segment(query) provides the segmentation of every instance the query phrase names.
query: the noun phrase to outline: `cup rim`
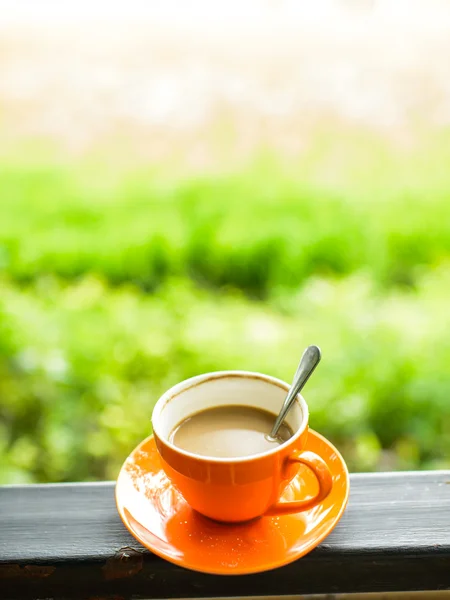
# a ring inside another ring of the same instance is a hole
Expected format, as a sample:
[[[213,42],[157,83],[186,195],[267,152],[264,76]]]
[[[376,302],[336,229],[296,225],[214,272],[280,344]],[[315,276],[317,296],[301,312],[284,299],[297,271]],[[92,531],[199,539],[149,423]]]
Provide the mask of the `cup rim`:
[[[171,443],[167,437],[162,435],[158,431],[158,418],[166,404],[186,391],[208,381],[233,377],[240,377],[250,379],[258,379],[282,389],[287,392],[291,386],[284,381],[272,376],[256,372],[240,370],[225,370],[200,374],[179,382],[167,390],[157,401],[153,409],[151,420],[154,435],[173,451],[188,458],[207,463],[232,464],[249,462],[274,455],[299,439],[307,428],[309,420],[309,412],[307,404],[302,394],[297,394],[296,402],[300,405],[302,412],[302,424],[290,438],[278,446],[265,452],[239,457],[223,458],[196,454],[183,449]]]

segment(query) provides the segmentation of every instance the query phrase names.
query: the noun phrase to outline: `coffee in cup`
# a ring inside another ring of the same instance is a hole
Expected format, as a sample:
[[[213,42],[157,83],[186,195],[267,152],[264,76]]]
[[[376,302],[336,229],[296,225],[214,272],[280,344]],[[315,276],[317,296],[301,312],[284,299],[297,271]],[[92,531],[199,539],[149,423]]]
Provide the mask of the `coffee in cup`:
[[[271,430],[277,416],[269,411],[257,407],[238,405],[225,405],[205,409],[186,418],[173,429],[169,439],[175,446],[195,454],[220,458],[235,458],[259,454],[272,449],[288,440],[294,434],[287,424],[282,424],[276,438],[271,438],[268,434]]]

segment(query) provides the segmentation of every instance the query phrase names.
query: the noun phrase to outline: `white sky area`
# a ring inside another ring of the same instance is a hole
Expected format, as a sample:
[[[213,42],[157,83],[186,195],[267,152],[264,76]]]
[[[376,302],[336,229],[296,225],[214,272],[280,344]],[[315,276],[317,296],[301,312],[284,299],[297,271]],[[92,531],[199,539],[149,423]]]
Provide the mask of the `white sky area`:
[[[268,18],[304,26],[326,22],[335,27],[349,22],[352,14],[359,19],[363,15],[380,24],[384,22],[397,25],[401,27],[410,26],[431,27],[440,28],[448,24],[450,17],[450,3],[443,0],[261,0],[99,0],[58,1],[54,0],[0,0],[0,26],[15,24],[65,24],[74,25],[94,19],[106,22],[119,22],[140,20],[159,21],[204,27],[213,25],[226,26],[228,21],[235,26],[239,26],[241,21],[257,25],[256,21]]]
[[[411,131],[411,123],[420,120],[422,128],[450,126],[450,1],[443,0],[0,0],[0,107],[4,113],[2,138],[35,135],[70,140],[81,148],[97,139],[106,139],[113,128],[145,140],[145,152],[158,154],[163,147],[173,148],[184,135],[190,148],[202,131],[210,131],[210,124],[225,115],[243,149],[275,138],[296,152],[312,122],[331,115],[348,123],[376,128],[388,135]]]

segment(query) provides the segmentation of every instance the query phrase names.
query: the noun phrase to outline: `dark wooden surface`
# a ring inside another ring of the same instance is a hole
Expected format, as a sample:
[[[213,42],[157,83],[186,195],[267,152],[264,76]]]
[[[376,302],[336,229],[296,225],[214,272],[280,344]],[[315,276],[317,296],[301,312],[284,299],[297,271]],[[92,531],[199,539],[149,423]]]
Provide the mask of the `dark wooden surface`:
[[[352,475],[350,501],[347,511],[335,531],[313,552],[296,562],[279,570],[251,576],[222,577],[199,574],[175,566],[146,552],[126,531],[117,514],[114,501],[114,483],[17,486],[0,487],[0,598],[93,598],[178,598],[197,597],[328,593],[360,591],[433,590],[450,589],[450,471],[398,474]]]

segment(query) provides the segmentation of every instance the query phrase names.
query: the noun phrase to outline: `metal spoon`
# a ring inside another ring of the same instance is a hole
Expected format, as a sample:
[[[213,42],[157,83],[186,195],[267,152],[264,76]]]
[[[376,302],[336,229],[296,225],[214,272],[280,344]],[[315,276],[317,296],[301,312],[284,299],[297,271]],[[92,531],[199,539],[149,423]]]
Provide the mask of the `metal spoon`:
[[[319,347],[312,345],[307,347],[304,352],[296,372],[294,376],[292,384],[281,408],[280,412],[268,437],[272,440],[276,438],[279,429],[298,395],[311,375],[321,358],[321,353]]]

